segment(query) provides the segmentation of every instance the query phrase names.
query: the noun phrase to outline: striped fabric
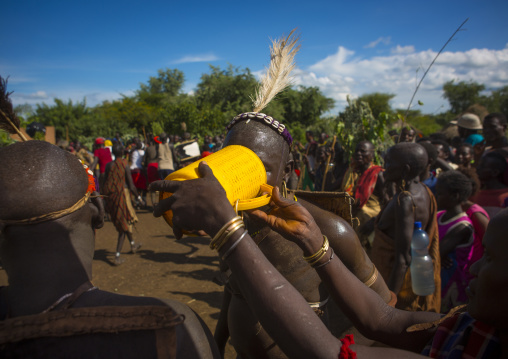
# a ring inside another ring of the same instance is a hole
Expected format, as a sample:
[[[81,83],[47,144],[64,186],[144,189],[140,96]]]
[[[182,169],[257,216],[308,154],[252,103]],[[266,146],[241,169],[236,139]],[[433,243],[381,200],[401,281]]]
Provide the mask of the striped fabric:
[[[451,317],[440,324],[433,339],[425,348],[422,354],[433,358],[462,359],[501,358],[501,346],[495,328],[478,321],[473,318],[466,312]]]

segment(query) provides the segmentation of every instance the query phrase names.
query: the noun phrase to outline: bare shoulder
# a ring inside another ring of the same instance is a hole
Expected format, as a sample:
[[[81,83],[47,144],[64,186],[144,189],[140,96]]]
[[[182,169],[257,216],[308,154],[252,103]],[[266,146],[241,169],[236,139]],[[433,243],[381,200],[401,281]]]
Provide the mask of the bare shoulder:
[[[298,199],[298,201],[310,212],[323,234],[326,235],[332,248],[349,270],[350,269],[356,275],[364,275],[363,271],[370,271],[370,267],[367,269],[364,265],[367,260],[367,256],[362,248],[359,240],[354,230],[348,222],[342,218],[326,210],[320,208],[306,201]]]
[[[354,234],[354,230],[348,222],[339,216],[329,211],[323,209],[303,199],[298,199],[298,201],[302,206],[306,208],[313,217],[323,233],[328,236],[328,233],[332,234],[339,234],[346,235],[352,233]]]

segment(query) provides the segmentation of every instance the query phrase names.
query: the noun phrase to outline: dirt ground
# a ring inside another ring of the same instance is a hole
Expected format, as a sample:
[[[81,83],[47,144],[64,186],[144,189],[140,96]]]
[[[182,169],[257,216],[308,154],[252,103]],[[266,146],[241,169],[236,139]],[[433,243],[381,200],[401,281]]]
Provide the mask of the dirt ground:
[[[117,240],[117,233],[112,223],[108,220],[102,229],[97,231],[93,269],[93,284],[104,290],[135,296],[145,296],[174,299],[186,304],[201,316],[213,334],[217,322],[222,298],[223,288],[212,281],[218,273],[218,256],[208,246],[210,239],[202,237],[186,237],[179,241],[175,240],[171,229],[162,218],[154,218],[149,206],[147,210],[137,210],[139,220],[134,231],[134,240],[143,244],[140,250],[137,254],[129,254],[130,246],[126,239],[122,253],[125,262],[117,267],[113,263]],[[333,330],[338,336],[349,324],[336,309],[332,307],[332,312],[340,325]],[[232,346],[227,345],[225,359],[237,358]],[[3,268],[0,272],[0,285],[7,285],[7,277]],[[149,199],[148,206],[152,205]]]

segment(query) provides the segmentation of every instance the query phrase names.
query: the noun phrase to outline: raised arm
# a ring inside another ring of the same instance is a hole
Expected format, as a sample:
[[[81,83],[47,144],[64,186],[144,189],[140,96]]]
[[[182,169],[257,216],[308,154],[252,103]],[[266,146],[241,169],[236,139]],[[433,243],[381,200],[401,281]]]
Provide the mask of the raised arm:
[[[249,236],[239,228],[220,250],[219,254],[235,274],[245,298],[265,329],[287,355],[292,358],[337,358],[341,344],[327,329],[298,292],[268,261]],[[223,189],[213,176],[210,169],[202,163],[199,169],[204,177],[197,180],[180,182],[172,181],[159,181],[152,184],[150,189],[174,193],[168,199],[161,201],[154,211],[154,216],[159,216],[169,209],[173,210],[174,232],[177,238],[181,237],[181,229],[201,229],[213,236],[236,215],[227,200]],[[366,313],[358,323],[366,323],[364,329],[374,332],[381,327],[392,336],[402,335],[401,339],[409,338],[414,343],[425,343],[432,335],[427,332],[405,336],[405,328],[410,325],[436,319],[437,314],[413,313],[399,311],[387,306],[376,294],[355,278],[335,256],[329,263],[318,270],[340,304],[344,305],[352,319],[359,313]],[[269,217],[256,210],[253,214],[264,220],[275,230],[294,240],[303,250],[307,257],[320,249],[323,243],[323,237],[312,217],[301,205],[288,201],[289,205],[275,207]],[[358,352],[377,358],[411,357],[412,353],[404,353],[391,349],[358,348]],[[318,263],[323,264],[329,260],[330,251]],[[401,345],[396,338],[391,338],[392,342],[397,342]]]
[[[364,335],[372,339],[403,349],[420,352],[432,336],[433,332],[417,332],[407,333],[406,329],[412,325],[436,320],[440,318],[440,314],[425,312],[411,312],[399,310],[391,307],[375,292],[362,283],[358,278],[351,273],[335,254],[330,261],[331,251],[315,267],[320,277],[323,281],[334,300],[353,323]],[[297,203],[281,198],[278,192],[274,190],[272,197],[276,207],[268,215],[261,211],[255,211],[250,214],[265,222],[273,229],[298,244],[307,256],[317,252],[323,244],[323,237],[316,224],[305,209]],[[307,228],[302,230],[302,222]]]

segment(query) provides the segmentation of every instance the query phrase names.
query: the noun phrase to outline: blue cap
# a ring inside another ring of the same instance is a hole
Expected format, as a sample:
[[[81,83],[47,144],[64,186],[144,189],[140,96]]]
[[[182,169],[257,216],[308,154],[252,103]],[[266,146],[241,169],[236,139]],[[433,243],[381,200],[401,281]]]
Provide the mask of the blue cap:
[[[422,223],[418,221],[416,222],[414,222],[414,228],[417,229],[421,229],[422,227]]]
[[[484,137],[482,135],[478,134],[471,134],[466,138],[464,142],[467,143],[471,144],[473,146],[477,144],[482,142],[484,139]]]

